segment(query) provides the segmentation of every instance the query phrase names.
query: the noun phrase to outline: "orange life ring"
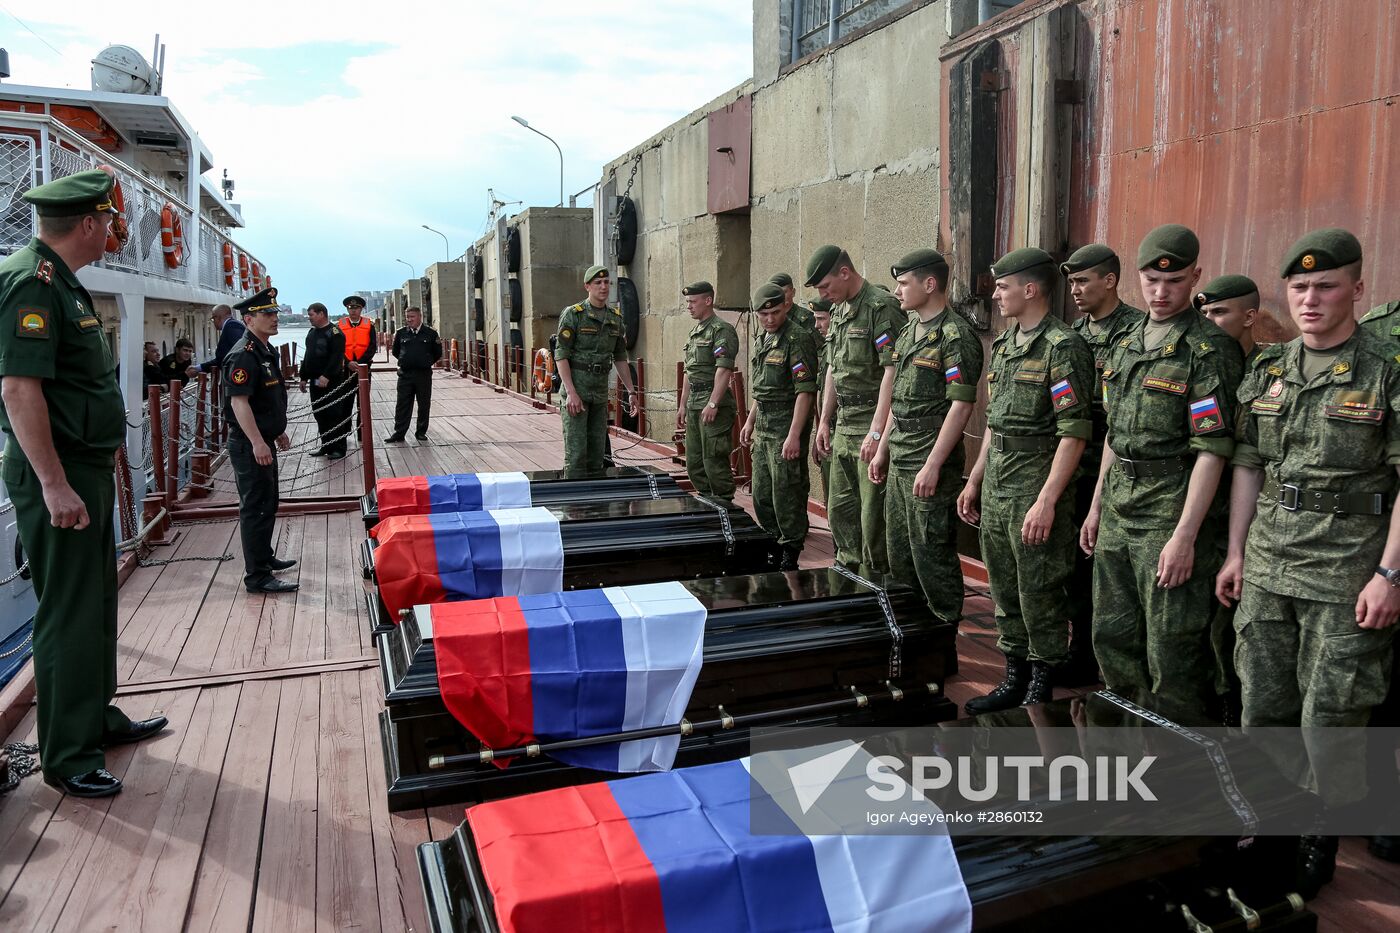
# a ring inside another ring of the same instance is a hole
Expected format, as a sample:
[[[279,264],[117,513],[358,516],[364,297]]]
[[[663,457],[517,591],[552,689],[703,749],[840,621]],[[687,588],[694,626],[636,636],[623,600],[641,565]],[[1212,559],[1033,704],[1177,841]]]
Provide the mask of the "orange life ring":
[[[223,266],[225,283],[227,287],[233,287],[235,280],[235,265],[234,250],[231,244],[227,241],[222,245]]]
[[[165,264],[172,269],[180,267],[184,261],[184,242],[181,218],[172,203],[166,202],[161,211],[161,242]]]
[[[536,353],[533,365],[533,378],[537,392],[546,393],[552,391],[553,377],[555,369],[553,356],[547,348],[539,348]]]
[[[112,176],[114,183],[110,199],[118,213],[113,217],[111,232],[108,236],[104,247],[105,251],[111,253],[120,252],[129,238],[129,230],[125,216],[124,197],[122,186],[114,168],[108,165],[99,165],[99,169]]]
[[[250,262],[246,252],[240,252],[238,258],[239,262],[240,282],[241,289],[245,291],[250,290],[251,283],[250,272]]]
[[[251,265],[251,274],[253,291],[260,291],[265,287],[263,283],[263,268],[261,264],[254,260]]]

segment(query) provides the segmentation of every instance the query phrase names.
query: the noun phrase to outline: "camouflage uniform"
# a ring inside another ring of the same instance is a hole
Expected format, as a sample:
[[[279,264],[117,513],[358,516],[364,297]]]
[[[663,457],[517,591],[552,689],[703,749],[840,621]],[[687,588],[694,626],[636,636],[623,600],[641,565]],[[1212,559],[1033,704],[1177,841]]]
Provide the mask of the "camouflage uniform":
[[[706,425],[701,418],[713,391],[717,368],[734,370],[738,352],[738,337],[735,328],[715,314],[697,323],[689,334],[685,350],[685,366],[689,387],[687,400],[685,450],[687,472],[696,491],[703,496],[711,497],[731,506],[735,487],[730,462],[735,405],[732,389],[718,403],[714,421]]]
[[[578,416],[570,415],[567,409],[567,390],[561,392],[560,409],[563,425],[565,474],[577,475],[600,470],[604,467],[604,447],[608,429],[607,410],[609,375],[616,361],[626,361],[627,353],[621,311],[614,307],[596,308],[586,301],[565,308],[560,314],[555,359],[569,361],[574,386],[586,408]]]
[[[1360,319],[1360,329],[1382,340],[1388,346],[1393,345],[1396,353],[1400,353],[1400,301],[1394,301],[1387,304],[1378,306],[1372,309]]]
[[[1202,451],[1229,458],[1234,448],[1231,432],[1243,357],[1237,341],[1189,307],[1176,316],[1164,342],[1154,351],[1145,350],[1145,318],[1118,341],[1103,373],[1108,442],[1119,461],[1104,479],[1101,520],[1094,560],[1094,649],[1108,688],[1154,706],[1165,715],[1196,723],[1207,721],[1214,706],[1214,661],[1209,638],[1214,579],[1221,558],[1216,536],[1223,530],[1224,502],[1219,492],[1195,540],[1193,572],[1184,584],[1167,590],[1156,584],[1159,556],[1177,526],[1185,502],[1195,454]]]
[[[783,459],[782,447],[791,426],[797,394],[816,392],[817,352],[810,332],[789,319],[775,334],[764,333],[757,345],[753,366],[753,395],[757,411],[752,444],[753,498],[756,515],[761,526],[776,537],[782,546],[800,550],[808,530],[807,509],[809,478],[806,468],[811,430],[803,430],[799,457],[793,460]]]
[[[817,340],[821,339],[816,329],[814,312],[807,306],[795,301],[788,312],[788,319],[794,322],[812,334]]]
[[[866,281],[854,297],[833,309],[829,338],[829,358],[838,404],[829,477],[828,516],[839,562],[850,566],[863,565],[879,575],[888,572],[884,523],[884,486],[869,481],[866,463],[860,459],[860,449],[874,417],[885,366],[892,365],[895,339],[907,318],[891,295]]]
[[[915,497],[913,490],[916,477],[928,459],[953,401],[975,403],[983,362],[982,341],[958,312],[948,309],[935,318],[921,340],[916,338],[917,322],[907,324],[896,342],[889,467],[885,505],[886,532],[892,577],[922,591],[932,612],[943,621],[956,622],[962,617],[963,583],[956,541],[955,503],[962,486],[964,455],[961,441],[950,451],[939,472],[937,489],[932,497]]]
[[[815,408],[814,415],[814,425],[818,425],[824,400],[821,396],[824,392],[825,376],[830,364],[830,342],[815,333],[814,338],[818,346],[818,396],[814,401]],[[827,508],[829,500],[831,457],[827,456],[819,462],[822,482],[822,498],[823,506]]]
[[[1046,484],[1060,437],[1090,438],[1089,395],[1093,380],[1093,359],[1086,343],[1065,324],[1049,314],[1029,334],[1029,339],[1018,347],[1015,326],[1006,328],[993,342],[987,376],[988,392],[987,425],[992,437],[986,460],[981,503],[980,542],[996,612],[1000,650],[1011,659],[1057,665],[1067,656],[1067,583],[1073,566],[1073,491],[1067,488],[1055,505],[1054,521],[1047,542],[1033,547],[1022,542],[1022,527],[1027,513]]]

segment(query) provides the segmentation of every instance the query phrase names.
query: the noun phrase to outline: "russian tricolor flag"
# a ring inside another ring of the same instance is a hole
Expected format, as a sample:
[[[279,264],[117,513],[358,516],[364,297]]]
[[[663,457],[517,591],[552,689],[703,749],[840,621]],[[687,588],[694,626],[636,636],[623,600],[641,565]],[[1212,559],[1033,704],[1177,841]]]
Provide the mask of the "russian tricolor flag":
[[[701,667],[706,616],[705,607],[678,582],[491,599],[435,606],[429,613],[442,697],[451,713],[488,748],[502,748],[677,724],[684,714]],[[589,747],[552,754],[558,760],[582,767],[618,772],[665,770],[673,766],[679,735]]]
[[[369,533],[379,543],[374,552],[375,576],[379,591],[391,618],[397,621],[399,611],[418,604],[477,599],[498,596],[557,592],[562,589],[563,549],[558,520],[547,508],[536,508],[399,516],[383,520]]]
[[[971,905],[948,835],[798,834],[754,834],[750,821],[761,811],[764,826],[780,805],[750,775],[748,759],[528,795],[475,806],[466,812],[501,930],[517,933],[540,931],[672,931],[676,933],[727,931],[893,931],[965,931],[971,929]]]
[[[523,472],[455,474],[439,476],[411,476],[380,479],[375,484],[376,500],[381,520],[398,515],[414,515],[503,509],[528,508],[532,505],[529,481]]]

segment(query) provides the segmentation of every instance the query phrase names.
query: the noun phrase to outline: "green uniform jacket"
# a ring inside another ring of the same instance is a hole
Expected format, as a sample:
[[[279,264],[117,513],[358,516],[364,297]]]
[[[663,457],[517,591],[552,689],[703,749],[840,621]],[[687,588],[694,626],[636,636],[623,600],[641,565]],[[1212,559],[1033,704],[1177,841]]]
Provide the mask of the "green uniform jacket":
[[[987,376],[988,389],[987,426],[993,433],[1015,438],[1044,438],[1045,446],[1040,450],[998,450],[995,436],[987,457],[983,491],[994,496],[1037,496],[1049,475],[1054,453],[1053,439],[1067,437],[1090,439],[1089,401],[1094,375],[1093,359],[1087,345],[1069,326],[1049,314],[1030,333],[1030,339],[1021,347],[1015,342],[1016,325],[1007,328],[993,342]]]
[[[739,343],[736,329],[715,314],[706,320],[696,323],[688,337],[685,349],[685,368],[689,385],[687,410],[699,410],[705,407],[713,390],[717,369],[735,369]],[[731,408],[735,405],[732,389],[718,403],[719,408]]]
[[[836,433],[863,435],[869,431],[876,407],[885,366],[892,365],[895,340],[908,318],[892,295],[866,281],[852,299],[837,306],[833,310],[828,340],[830,347],[830,364],[838,399]]]
[[[1375,307],[1360,319],[1361,330],[1383,339],[1389,345],[1394,345],[1394,353],[1400,353],[1400,301],[1394,301],[1387,304]]]
[[[810,332],[820,341],[820,337],[817,333],[814,312],[807,306],[798,302],[794,302],[788,313],[788,318]]]
[[[115,368],[101,320],[95,313],[91,296],[56,253],[37,238],[0,263],[0,375],[41,378],[56,452],[61,461],[109,468],[125,435],[125,406],[115,378]],[[24,457],[14,438],[9,416],[0,404],[0,426],[12,439],[6,443],[5,457]]]
[[[1107,420],[1103,402],[1103,373],[1112,350],[1127,331],[1147,317],[1143,311],[1120,301],[1117,307],[1100,322],[1098,327],[1091,329],[1089,316],[1085,315],[1075,321],[1072,327],[1088,344],[1093,355],[1096,373],[1091,402],[1093,430],[1090,442],[1081,461],[1081,469],[1091,474],[1096,473],[1101,457],[1103,443],[1107,433]]]
[[[765,426],[786,433],[798,393],[817,391],[818,353],[811,332],[789,319],[776,333],[764,333],[757,345],[753,369],[753,396],[759,408],[755,431],[766,434]]]
[[[1103,373],[1104,401],[1108,422],[1108,444],[1117,457],[1135,460],[1160,460],[1205,451],[1229,458],[1235,448],[1231,427],[1235,423],[1236,399],[1244,358],[1238,343],[1205,317],[1189,309],[1178,314],[1165,342],[1154,352],[1144,349],[1145,318],[1120,338]],[[1164,529],[1175,527],[1184,506],[1191,471],[1188,467],[1165,475],[1131,478],[1116,467],[1106,477],[1103,494],[1105,508],[1111,507],[1127,528]],[[1220,516],[1225,504],[1218,491],[1215,512]]]
[[[1288,510],[1273,496],[1261,493],[1246,544],[1245,576],[1248,581],[1280,595],[1312,600],[1351,603],[1368,582],[1385,546],[1400,454],[1400,364],[1381,340],[1361,331],[1341,347],[1331,368],[1305,383],[1301,371],[1302,338],[1264,349],[1238,390],[1240,410],[1233,463],[1263,471],[1266,479],[1312,492],[1382,495],[1385,503],[1381,515],[1339,514],[1332,511]]]
[[[614,307],[594,308],[590,302],[582,302],[563,309],[559,319],[555,359],[570,361],[573,384],[584,403],[602,404],[607,402],[609,375],[615,361],[628,359],[621,311]]]
[[[980,339],[966,320],[956,311],[945,309],[932,323],[922,339],[916,339],[917,319],[911,320],[898,336],[894,355],[896,371],[892,400],[893,422],[889,445],[892,466],[916,470],[923,468],[953,401],[975,402],[983,365],[983,349]],[[963,448],[961,442],[949,453],[939,482],[940,488],[955,488],[962,478]]]

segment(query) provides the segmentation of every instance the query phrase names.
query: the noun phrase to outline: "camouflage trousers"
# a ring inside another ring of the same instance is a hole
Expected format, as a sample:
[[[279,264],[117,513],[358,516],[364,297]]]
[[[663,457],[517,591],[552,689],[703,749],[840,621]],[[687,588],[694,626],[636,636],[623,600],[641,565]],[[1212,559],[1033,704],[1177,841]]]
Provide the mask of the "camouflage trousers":
[[[885,485],[870,482],[868,474],[868,465],[860,459],[860,448],[865,435],[836,433],[833,438],[827,502],[828,520],[836,550],[836,560],[850,567],[861,565],[874,573],[885,574],[889,573],[884,522]]]
[[[781,450],[787,433],[786,426],[780,422],[772,424],[761,424],[754,434],[752,450],[752,494],[756,516],[761,527],[777,538],[781,545],[801,548],[809,526],[808,512],[809,476],[807,469],[808,441],[804,434],[800,456],[793,460],[784,460]]]
[[[1212,723],[1216,700],[1216,662],[1210,639],[1214,581],[1220,562],[1214,529],[1208,520],[1197,536],[1192,575],[1182,585],[1166,590],[1157,584],[1158,560],[1174,529],[1126,529],[1106,506],[1098,537],[1093,563],[1094,651],[1107,688],[1186,726]]]
[[[956,546],[957,530],[955,506],[958,487],[944,488],[941,484],[933,497],[917,497],[912,493],[918,469],[891,468],[886,482],[885,509],[886,535],[891,574],[896,580],[922,592],[931,611],[942,621],[954,623],[961,619],[964,593],[960,561]]]
[[[579,415],[570,415],[567,408],[567,395],[560,397],[560,406],[563,428],[565,476],[580,476],[599,471],[604,467],[605,446],[608,428],[606,401],[586,402],[584,410]]]
[[[697,493],[720,500],[727,505],[732,505],[735,485],[730,462],[732,447],[732,429],[735,417],[735,409],[727,406],[718,409],[713,423],[705,424],[700,417],[704,409],[687,410],[685,442],[685,457],[688,476]]]
[[[990,490],[982,499],[979,539],[995,610],[999,649],[1010,658],[1027,659],[1054,665],[1064,662],[1068,655],[1067,619],[1067,586],[1073,563],[1073,505],[1070,492],[1061,495],[1047,542],[1039,546],[1024,545],[1021,535],[1026,513],[1035,501],[1035,496],[998,496]]]

